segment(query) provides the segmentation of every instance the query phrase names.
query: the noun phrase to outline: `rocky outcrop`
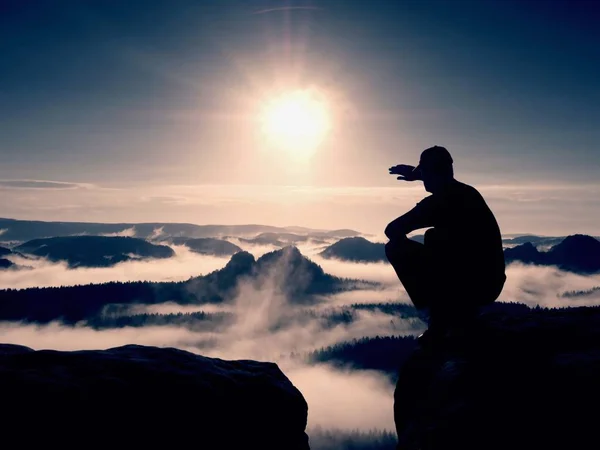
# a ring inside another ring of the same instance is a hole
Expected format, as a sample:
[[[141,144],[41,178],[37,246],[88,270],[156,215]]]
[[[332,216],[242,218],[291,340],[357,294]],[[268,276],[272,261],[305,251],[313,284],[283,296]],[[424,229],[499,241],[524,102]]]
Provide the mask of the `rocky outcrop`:
[[[515,307],[515,314],[510,314],[504,306],[501,312],[492,310],[484,315],[474,329],[465,336],[449,336],[441,346],[420,347],[402,367],[396,392],[398,433],[403,450],[490,449],[530,450],[535,449],[591,448],[597,440],[596,411],[600,400],[600,347],[600,308],[580,308],[556,310],[535,309],[524,312],[523,308]]]
[[[179,350],[137,346],[133,345],[101,351],[35,351],[26,347],[0,344],[0,396],[3,410],[2,441],[26,448],[165,448],[232,449],[255,448],[265,450],[307,450],[309,446],[305,429],[307,421],[307,405],[302,395],[278,368],[276,364],[252,361],[228,361],[203,357]]]

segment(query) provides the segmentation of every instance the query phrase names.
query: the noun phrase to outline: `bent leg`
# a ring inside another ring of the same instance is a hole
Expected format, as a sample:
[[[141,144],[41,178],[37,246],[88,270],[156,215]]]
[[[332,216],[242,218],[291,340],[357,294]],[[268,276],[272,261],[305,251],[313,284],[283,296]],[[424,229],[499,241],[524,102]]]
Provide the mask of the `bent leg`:
[[[429,290],[432,280],[427,280],[428,264],[424,245],[405,237],[400,239],[389,241],[385,247],[386,256],[404,287],[411,300],[417,309],[424,309],[430,306],[431,300]]]

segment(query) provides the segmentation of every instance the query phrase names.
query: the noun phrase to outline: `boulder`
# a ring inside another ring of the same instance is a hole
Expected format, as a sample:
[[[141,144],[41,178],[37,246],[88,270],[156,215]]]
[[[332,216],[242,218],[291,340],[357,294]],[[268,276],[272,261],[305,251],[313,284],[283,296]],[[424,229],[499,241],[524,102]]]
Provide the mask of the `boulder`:
[[[402,367],[395,395],[396,422],[402,450],[491,449],[512,450],[590,448],[597,439],[597,410],[600,399],[600,307],[557,310],[533,309],[526,313],[515,310],[515,314],[485,313],[468,335],[450,336],[437,345],[421,345]]]
[[[302,395],[283,374],[276,364],[246,360],[230,361],[204,357],[173,348],[160,348],[131,345],[100,351],[35,351],[23,346],[0,345],[0,395],[4,412],[2,442],[17,442],[23,447],[86,448],[171,448],[226,449],[259,448],[265,450],[308,450],[308,438],[305,432],[307,421],[307,405]]]

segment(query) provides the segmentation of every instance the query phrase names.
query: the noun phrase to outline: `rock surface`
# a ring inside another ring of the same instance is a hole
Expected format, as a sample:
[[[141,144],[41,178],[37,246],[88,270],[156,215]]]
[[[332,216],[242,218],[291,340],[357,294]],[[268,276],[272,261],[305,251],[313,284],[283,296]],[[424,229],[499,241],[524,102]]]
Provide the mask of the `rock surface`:
[[[254,448],[266,450],[307,450],[309,446],[305,429],[307,422],[307,405],[302,395],[278,368],[276,364],[252,361],[228,361],[203,357],[179,350],[131,345],[102,351],[35,351],[26,347],[0,344],[0,395],[4,412],[2,440],[6,442],[19,442],[23,447],[66,448],[168,448],[233,449]]]
[[[514,450],[584,448],[594,447],[597,442],[597,410],[600,399],[600,307],[553,310],[533,309],[526,313],[515,304],[515,314],[507,313],[507,305],[499,312],[491,311],[485,314],[470,335],[446,340],[442,347],[422,347],[410,357],[401,370],[396,396],[401,405],[397,423],[402,449],[420,450],[457,449],[509,449]]]

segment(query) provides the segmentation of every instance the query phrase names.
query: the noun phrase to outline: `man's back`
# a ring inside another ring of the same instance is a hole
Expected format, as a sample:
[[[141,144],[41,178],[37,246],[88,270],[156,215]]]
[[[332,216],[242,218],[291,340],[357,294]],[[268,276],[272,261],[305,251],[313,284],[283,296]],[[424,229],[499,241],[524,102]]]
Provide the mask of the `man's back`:
[[[501,234],[498,224],[492,212],[479,192],[473,187],[458,181],[453,181],[447,188],[424,199],[407,215],[415,213],[420,216],[422,221],[435,229],[438,240],[444,251],[440,256],[444,259],[444,263],[452,262],[454,267],[446,266],[447,270],[455,271],[468,270],[472,275],[483,276],[487,279],[493,279],[504,276],[505,267]]]

